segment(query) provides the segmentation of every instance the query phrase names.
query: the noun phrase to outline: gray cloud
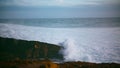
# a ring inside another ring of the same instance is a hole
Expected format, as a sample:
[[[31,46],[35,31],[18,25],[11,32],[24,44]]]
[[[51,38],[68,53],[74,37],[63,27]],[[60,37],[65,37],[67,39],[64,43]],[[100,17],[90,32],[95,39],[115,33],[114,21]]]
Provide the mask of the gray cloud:
[[[111,5],[116,4],[120,4],[120,0],[113,0],[115,1],[111,0],[0,0],[0,6],[8,6],[12,5],[17,6],[15,5],[20,6],[67,6],[80,5],[101,5],[106,4]]]

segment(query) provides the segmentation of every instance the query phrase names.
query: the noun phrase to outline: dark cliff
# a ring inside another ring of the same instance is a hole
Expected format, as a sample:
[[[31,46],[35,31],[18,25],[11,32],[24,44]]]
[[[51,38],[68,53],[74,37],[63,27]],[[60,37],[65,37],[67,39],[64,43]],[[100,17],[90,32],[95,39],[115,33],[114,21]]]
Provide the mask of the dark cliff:
[[[45,42],[31,41],[21,40],[9,38],[4,38],[0,37],[0,60],[7,60],[22,59],[38,59],[42,58],[55,59],[63,59],[63,57],[59,52],[59,51],[61,48],[62,47],[53,44],[43,43]]]

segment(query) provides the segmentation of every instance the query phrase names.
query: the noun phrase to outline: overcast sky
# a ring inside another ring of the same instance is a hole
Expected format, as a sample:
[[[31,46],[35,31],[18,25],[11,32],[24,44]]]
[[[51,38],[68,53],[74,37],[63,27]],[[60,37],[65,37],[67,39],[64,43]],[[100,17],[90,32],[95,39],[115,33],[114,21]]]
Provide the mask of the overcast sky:
[[[120,17],[120,0],[0,0],[0,18],[61,18],[82,17]]]

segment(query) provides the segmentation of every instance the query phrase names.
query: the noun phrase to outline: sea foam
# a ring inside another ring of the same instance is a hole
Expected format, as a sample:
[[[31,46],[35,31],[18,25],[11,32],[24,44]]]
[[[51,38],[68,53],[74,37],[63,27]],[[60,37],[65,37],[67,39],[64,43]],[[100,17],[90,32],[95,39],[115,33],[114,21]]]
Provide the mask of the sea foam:
[[[61,49],[60,54],[61,52],[64,56],[65,61],[80,61],[95,62],[99,63],[104,62],[113,62],[120,63],[120,32],[120,28],[86,28],[54,28],[38,27],[28,26],[13,24],[8,24],[0,23],[0,37],[5,37],[19,39],[27,40],[31,40],[45,42],[55,44],[59,44],[57,45],[63,46],[63,49]]]

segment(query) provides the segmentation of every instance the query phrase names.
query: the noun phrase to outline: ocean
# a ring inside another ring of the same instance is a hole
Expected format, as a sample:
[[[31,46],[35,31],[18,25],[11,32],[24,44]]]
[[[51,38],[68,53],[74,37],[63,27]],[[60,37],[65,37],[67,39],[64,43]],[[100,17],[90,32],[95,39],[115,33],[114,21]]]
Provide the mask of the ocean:
[[[61,49],[60,54],[61,52],[64,56],[64,61],[81,61],[92,62],[101,63],[105,63],[109,62],[110,63],[114,62],[116,63],[120,63],[120,18],[42,18],[38,19],[0,19],[0,37],[11,38],[26,40],[31,40],[45,42],[53,44],[56,44],[65,48],[63,49]]]

